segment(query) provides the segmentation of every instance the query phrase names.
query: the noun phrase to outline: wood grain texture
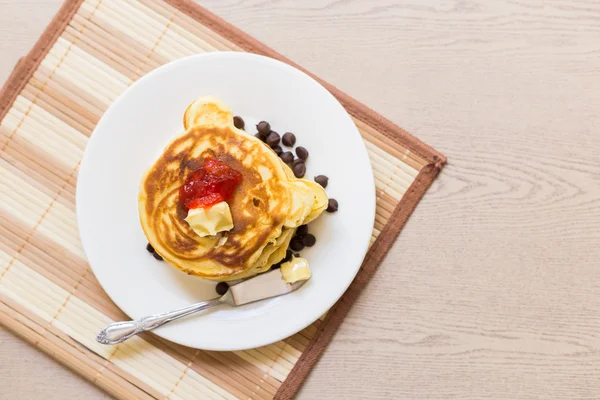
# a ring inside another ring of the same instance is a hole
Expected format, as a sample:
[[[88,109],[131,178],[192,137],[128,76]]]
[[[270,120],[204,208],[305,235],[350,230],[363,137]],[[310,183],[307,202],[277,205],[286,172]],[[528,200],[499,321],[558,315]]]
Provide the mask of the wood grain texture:
[[[594,0],[369,1],[317,0],[298,2],[290,0],[212,0],[199,3],[410,131],[448,156],[450,163],[419,205],[384,264],[356,304],[301,392],[299,398],[580,399],[599,398],[600,380],[600,134],[600,3]],[[1,330],[0,398],[35,398],[43,393],[51,398],[72,398],[82,394],[99,397],[102,393],[64,370],[44,355]],[[0,0],[0,80],[5,80],[17,59],[27,52],[61,2]]]

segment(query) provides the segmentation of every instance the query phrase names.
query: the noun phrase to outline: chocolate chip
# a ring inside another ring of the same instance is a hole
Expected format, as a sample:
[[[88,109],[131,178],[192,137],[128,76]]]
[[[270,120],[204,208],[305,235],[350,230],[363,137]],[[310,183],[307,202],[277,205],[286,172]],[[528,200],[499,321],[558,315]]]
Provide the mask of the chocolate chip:
[[[291,152],[287,151],[288,152],[283,152],[280,156],[281,160],[285,163],[288,164],[293,162],[294,158],[293,154]]]
[[[223,296],[229,289],[229,284],[226,282],[220,282],[216,285],[215,289],[217,294],[221,296]]]
[[[258,131],[262,136],[266,136],[267,135],[271,132],[271,128],[269,123],[265,121],[262,121],[258,123],[260,124],[255,125]]]
[[[282,142],[285,146],[290,147],[294,146],[296,142],[296,138],[294,134],[290,132],[286,132],[283,136],[282,138]]]
[[[297,164],[293,166],[293,172],[295,176],[295,177],[300,178],[304,177],[304,176],[306,172],[306,167],[304,163],[302,161],[301,163],[297,163]]]
[[[293,255],[292,251],[289,249],[286,250],[286,255],[284,259],[280,262],[282,263],[290,261],[292,259]]]
[[[245,125],[245,123],[243,119],[239,116],[234,116],[233,123],[234,121],[234,126],[239,129],[244,129]]]
[[[290,243],[289,247],[294,251],[301,251],[304,247],[304,245],[301,238],[297,237],[294,237],[290,242]]]
[[[336,199],[330,198],[328,202],[328,206],[326,210],[328,212],[332,213],[338,211],[338,202]]]
[[[309,154],[307,149],[301,146],[300,146],[296,148],[296,154],[300,159],[305,160],[307,159]]]
[[[304,245],[308,247],[312,247],[316,242],[316,239],[314,235],[310,234],[306,234],[303,238],[302,241]]]
[[[296,230],[295,235],[301,237],[302,237],[308,233],[308,226],[306,225],[300,225]]]
[[[324,175],[319,175],[314,178],[315,182],[316,182],[324,188],[326,188],[328,184],[328,177]]]
[[[146,250],[151,253],[154,253],[155,251],[153,247],[149,242],[146,247]]]
[[[304,164],[304,160],[298,158],[293,161],[292,166],[294,167],[298,164]]]
[[[298,258],[302,256],[298,253],[294,253],[294,257]]]
[[[280,136],[277,132],[273,131],[271,131],[268,135],[266,139],[266,142],[269,146],[274,147],[278,145],[279,145],[280,140]]]
[[[256,133],[254,136],[260,140],[264,142],[265,141],[265,137],[260,134],[261,133]]]
[[[158,254],[158,253],[155,252],[153,253],[152,254],[156,260],[161,261],[163,261],[163,257]]]
[[[273,146],[273,149],[278,156],[279,156],[283,153],[283,149],[279,146],[275,146],[274,148]]]

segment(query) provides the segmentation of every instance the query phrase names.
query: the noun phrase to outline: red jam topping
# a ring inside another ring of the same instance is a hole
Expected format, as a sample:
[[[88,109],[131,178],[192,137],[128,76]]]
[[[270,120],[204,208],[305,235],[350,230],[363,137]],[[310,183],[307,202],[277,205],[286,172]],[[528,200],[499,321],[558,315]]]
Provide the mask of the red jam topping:
[[[179,191],[179,200],[186,209],[191,209],[204,207],[208,207],[231,198],[237,185],[242,179],[242,174],[228,166],[228,165],[213,158],[206,158],[201,168],[192,172],[188,177],[184,184]]]

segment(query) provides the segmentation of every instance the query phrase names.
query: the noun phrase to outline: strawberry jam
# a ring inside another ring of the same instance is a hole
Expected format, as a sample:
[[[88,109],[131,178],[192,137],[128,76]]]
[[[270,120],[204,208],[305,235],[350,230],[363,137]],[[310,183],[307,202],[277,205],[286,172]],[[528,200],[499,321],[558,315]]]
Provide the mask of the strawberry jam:
[[[203,207],[208,207],[231,198],[236,187],[242,179],[242,174],[228,166],[228,165],[213,158],[206,158],[202,167],[194,171],[189,175],[184,184],[179,190],[179,202],[187,209],[191,209]]]

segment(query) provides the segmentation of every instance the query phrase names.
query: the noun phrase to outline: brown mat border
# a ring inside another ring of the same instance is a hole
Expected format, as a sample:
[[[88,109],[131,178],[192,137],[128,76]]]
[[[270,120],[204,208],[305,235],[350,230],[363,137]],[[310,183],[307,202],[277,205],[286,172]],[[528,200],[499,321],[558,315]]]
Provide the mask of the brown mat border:
[[[276,394],[275,399],[290,399],[295,395],[332,338],[351,306],[377,269],[420,200],[446,162],[445,156],[377,113],[258,41],[190,0],[164,0],[194,19],[200,22],[247,51],[268,56],[285,62],[307,73],[329,90],[352,115],[375,128],[397,143],[429,162],[420,171],[415,180],[401,199],[383,230],[368,252],[356,277],[346,292],[328,313],[311,341]],[[83,0],[66,0],[58,12],[28,55],[20,59],[0,92],[0,123],[19,94],[79,8]]]

